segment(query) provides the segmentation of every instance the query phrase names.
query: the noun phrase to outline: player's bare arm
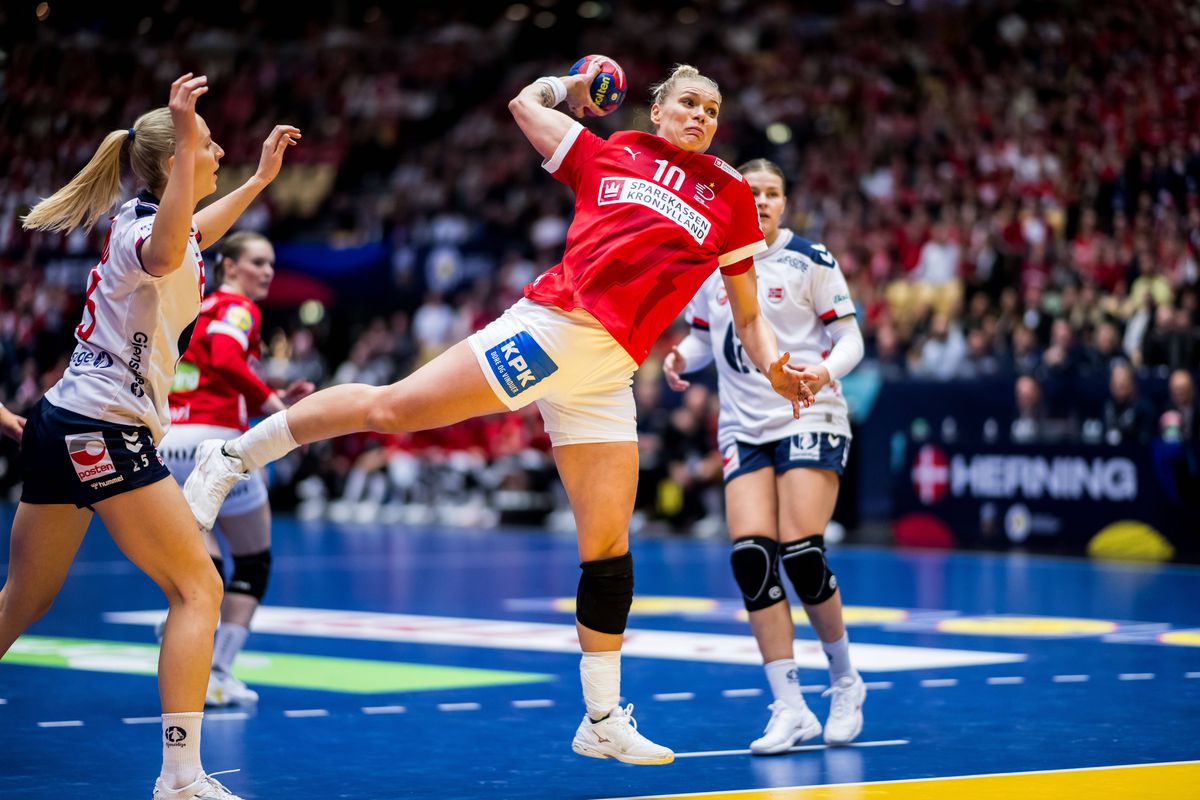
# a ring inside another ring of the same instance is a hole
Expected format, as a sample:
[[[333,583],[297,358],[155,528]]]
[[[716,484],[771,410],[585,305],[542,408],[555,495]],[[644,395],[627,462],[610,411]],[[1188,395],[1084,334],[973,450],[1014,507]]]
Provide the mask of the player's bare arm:
[[[756,274],[753,268],[739,275],[722,275],[737,334],[748,356],[758,369],[767,376],[776,392],[792,403],[794,417],[799,418],[800,406],[808,407],[814,398],[809,383],[816,384],[821,377],[814,372],[787,367],[790,353],[779,354],[775,333],[762,314],[758,303]]]
[[[524,134],[537,151],[546,159],[551,158],[563,138],[575,122],[567,115],[555,109],[565,99],[575,117],[582,117],[589,109],[595,116],[601,116],[605,113],[593,102],[588,92],[592,79],[599,70],[599,65],[595,64],[585,73],[553,79],[539,79],[525,87],[509,103],[509,109]],[[566,94],[563,98],[556,97],[555,80],[559,81]]]
[[[276,125],[264,142],[259,166],[254,175],[242,185],[195,214],[195,219],[204,247],[210,247],[226,234],[229,229],[260,193],[276,178],[281,168],[284,154],[288,148],[297,145],[302,135],[299,129],[290,125]]]
[[[196,100],[208,90],[206,76],[193,77],[192,73],[187,73],[173,82],[168,106],[174,130],[175,149],[166,186],[162,194],[150,237],[146,241],[140,253],[143,268],[152,275],[161,277],[175,271],[182,264],[191,229],[192,216],[196,201],[194,195],[195,177],[194,170],[197,150],[199,146],[199,126],[196,113]]]

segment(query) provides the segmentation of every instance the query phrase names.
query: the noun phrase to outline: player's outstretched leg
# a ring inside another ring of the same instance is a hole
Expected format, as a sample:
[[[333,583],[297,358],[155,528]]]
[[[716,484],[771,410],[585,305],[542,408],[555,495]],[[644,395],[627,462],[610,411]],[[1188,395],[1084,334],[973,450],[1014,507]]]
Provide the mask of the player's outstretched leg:
[[[284,411],[277,412],[235,439],[223,443],[216,440],[203,441],[197,448],[195,468],[185,484],[184,495],[201,528],[210,531],[227,493],[248,472],[259,469],[304,444],[358,432],[399,433],[434,429],[475,417],[509,410],[494,393],[467,341],[460,341],[406,378],[392,385],[340,384],[315,392]]]

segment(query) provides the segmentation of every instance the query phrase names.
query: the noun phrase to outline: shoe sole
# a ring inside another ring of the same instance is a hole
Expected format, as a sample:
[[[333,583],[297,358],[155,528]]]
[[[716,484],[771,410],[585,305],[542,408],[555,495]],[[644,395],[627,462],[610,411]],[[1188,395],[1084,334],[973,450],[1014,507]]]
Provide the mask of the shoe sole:
[[[582,756],[600,759],[613,759],[625,763],[636,765],[662,765],[672,763],[675,757],[673,752],[664,757],[644,757],[640,758],[619,754],[610,753],[575,742],[572,743],[572,750]]]
[[[783,754],[787,752],[798,743],[810,740],[821,734],[822,728],[819,722],[800,731],[783,744],[767,749],[761,749],[755,750],[752,746],[750,749],[751,754],[757,756],[767,756]]]

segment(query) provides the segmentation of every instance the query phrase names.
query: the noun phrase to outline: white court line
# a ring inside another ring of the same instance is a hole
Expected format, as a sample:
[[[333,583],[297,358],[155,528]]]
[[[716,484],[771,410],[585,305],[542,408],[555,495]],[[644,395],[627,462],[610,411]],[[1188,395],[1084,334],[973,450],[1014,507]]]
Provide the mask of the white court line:
[[[801,692],[818,693],[823,691],[828,688],[826,685],[820,684],[815,685],[801,685],[800,688]]]
[[[210,712],[206,713],[204,718],[206,722],[234,721],[248,720],[250,716],[249,712],[241,711],[229,711],[225,712]]]
[[[989,677],[986,682],[990,685],[1014,685],[1024,683],[1025,678],[1020,676],[1005,676],[1001,677]]]
[[[1124,681],[1133,681],[1152,680],[1156,677],[1154,673],[1124,673],[1119,674],[1118,679]]]
[[[302,718],[325,717],[329,716],[329,711],[325,709],[295,709],[291,710],[286,710],[283,712],[286,717],[293,718]]]
[[[740,749],[736,750],[708,751],[681,753],[676,753],[675,758],[692,758],[737,755],[748,755],[751,751],[747,749]],[[872,742],[856,742],[849,745],[836,746],[837,748],[848,747],[858,748],[888,746],[903,745],[909,744],[909,740],[883,740]],[[831,749],[832,745],[822,744],[815,745],[803,745],[792,747],[787,752],[798,752],[817,751]]]
[[[890,689],[894,687],[894,683],[890,681],[879,681],[877,682],[865,682],[865,686],[869,689],[873,689],[877,690],[882,689]]]
[[[65,720],[63,721],[52,721],[38,722],[37,725],[41,728],[53,728],[76,727],[80,727],[84,726],[84,722],[81,720]]]
[[[1200,672],[1187,672],[1184,677],[1191,679],[1200,678]],[[1,704],[5,701],[0,701]]]
[[[691,692],[679,692],[675,693],[661,693],[652,695],[653,700],[666,702],[675,701],[682,701],[695,699],[695,694]]]
[[[920,684],[923,688],[940,688],[957,686],[959,682],[957,679],[927,679],[921,681]]]
[[[1090,675],[1074,674],[1065,674],[1063,675],[1056,675],[1051,679],[1056,683],[1080,683],[1090,681]]]
[[[755,697],[763,695],[763,690],[759,688],[746,688],[742,689],[728,689],[722,691],[722,696],[729,698],[742,697]]]
[[[527,699],[525,700],[515,700],[511,703],[514,708],[540,708],[553,707],[555,704],[553,700],[547,699]]]
[[[122,718],[123,722],[128,725],[146,724],[161,723],[161,716],[154,716],[152,717],[138,717]]]
[[[0,699],[0,705],[5,705],[8,703],[7,699],[1,698]]]
[[[441,711],[453,712],[462,711],[472,711],[481,709],[481,704],[474,702],[463,702],[461,703],[441,703],[436,706]]]
[[[809,790],[831,786],[837,787],[840,792],[852,787],[872,787],[925,782],[936,782],[955,781],[973,778],[1008,777],[1030,775],[1055,775],[1065,773],[1104,771],[1143,767],[1185,766],[1198,765],[1200,761],[1178,761],[1174,762],[1141,763],[1091,767],[1040,770],[1030,771],[915,778],[885,781],[773,787],[769,789],[739,789],[714,792],[706,791],[680,794],[680,793],[605,798],[602,800],[672,800],[689,797],[716,797],[728,795],[743,795],[749,792],[754,794],[785,792],[793,790]],[[880,742],[878,743],[853,743],[849,747],[874,746],[878,744],[889,744],[893,742]]]
[[[407,710],[405,706],[397,705],[380,706],[362,707],[362,712],[369,715],[390,714],[397,714],[406,713]]]

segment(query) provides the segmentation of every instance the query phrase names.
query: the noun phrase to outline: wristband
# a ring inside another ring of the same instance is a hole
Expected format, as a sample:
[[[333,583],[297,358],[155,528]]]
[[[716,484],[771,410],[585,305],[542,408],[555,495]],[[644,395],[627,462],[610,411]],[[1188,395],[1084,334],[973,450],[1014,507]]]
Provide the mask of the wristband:
[[[553,105],[550,107],[555,107],[562,103],[566,98],[567,94],[567,90],[564,83],[560,78],[552,76],[545,76],[537,79],[534,83],[543,83],[549,87],[553,95]]]

